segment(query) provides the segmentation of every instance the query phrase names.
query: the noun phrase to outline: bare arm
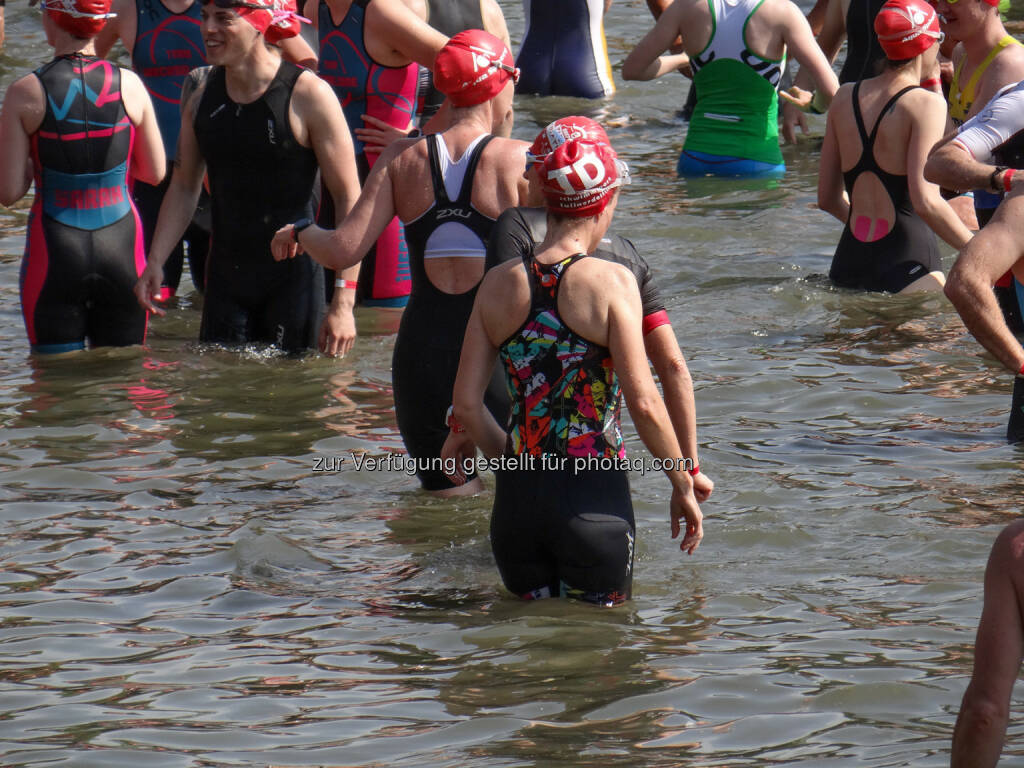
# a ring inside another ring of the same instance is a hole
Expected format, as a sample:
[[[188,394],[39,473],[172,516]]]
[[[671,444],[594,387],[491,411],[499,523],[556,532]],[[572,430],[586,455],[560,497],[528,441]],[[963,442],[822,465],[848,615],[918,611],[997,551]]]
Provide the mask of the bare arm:
[[[194,213],[201,192],[206,166],[198,147],[193,127],[194,111],[203,93],[202,86],[194,93],[182,112],[182,122],[170,184],[161,206],[146,267],[135,286],[136,297],[144,308],[161,316],[165,312],[154,303],[160,293],[163,275],[163,266],[185,231]]]
[[[282,56],[287,60],[298,65],[314,71],[316,70],[318,59],[317,55],[300,34],[280,41],[277,46],[281,52]]]
[[[322,178],[334,202],[336,219],[344,219],[354,206],[360,192],[352,140],[340,105],[334,93],[326,83],[310,74],[304,74],[299,106],[309,134],[309,142],[316,155]],[[352,287],[338,287],[334,290],[331,305],[320,330],[318,347],[327,355],[344,357],[352,348],[356,334],[354,314],[356,290]],[[339,277],[355,285],[359,275],[359,262],[340,272]]]
[[[792,55],[800,63],[802,73],[806,70],[817,91],[823,96],[826,106],[839,88],[838,79],[825,55],[814,39],[810,26],[807,20],[793,3],[788,3],[783,15],[784,21],[782,28],[783,38]]]
[[[642,340],[642,311],[638,288],[634,277],[624,267],[608,271],[604,286],[610,295],[608,306],[608,345],[622,391],[635,427],[642,441],[655,458],[667,460],[665,473],[672,485],[670,508],[672,539],[677,538],[680,532],[680,520],[686,519],[686,530],[680,548],[691,554],[696,550],[703,536],[701,512],[694,495],[692,479],[678,460],[683,458],[664,402],[651,374]]]
[[[137,33],[136,10],[134,0],[113,0],[110,11],[118,15],[107,20],[104,26],[94,40],[96,55],[101,58],[107,58],[115,42],[120,38],[127,51],[131,55]]]
[[[334,230],[326,230],[314,225],[303,230],[299,236],[301,247],[320,263],[337,271],[342,271],[358,263],[384,230],[396,213],[390,167],[391,160],[417,140],[404,140],[392,144],[385,150],[371,171],[352,210]],[[272,244],[273,258],[280,260],[293,257],[297,252],[290,223],[277,232]]]
[[[685,53],[660,55],[674,45],[680,34],[680,18],[683,7],[681,3],[672,3],[658,18],[653,28],[645,35],[628,56],[622,66],[622,75],[625,80],[652,80],[676,69],[689,61]]]
[[[491,377],[498,349],[490,341],[483,322],[481,307],[487,302],[495,281],[492,272],[486,275],[478,293],[467,327],[461,353],[459,366],[453,391],[453,410],[456,420],[460,423],[485,456],[492,458],[500,456],[505,448],[507,436],[484,405],[483,398]]]
[[[500,6],[495,0],[481,0],[482,18],[485,30],[502,40],[511,52],[512,48],[510,36],[507,28],[507,24]]]
[[[843,184],[840,152],[834,120],[834,113],[830,111],[827,118],[826,131],[821,150],[817,197],[818,205],[820,209],[832,215],[841,222],[845,224],[849,217],[850,205]]]
[[[375,31],[395,49],[412,60],[432,70],[438,53],[448,40],[446,36],[426,23],[421,15],[416,14],[400,0],[379,0],[370,5],[367,10],[367,19],[372,21]]]
[[[1019,372],[1024,364],[1024,350],[1006,324],[992,288],[995,282],[1013,266],[1015,273],[1024,278],[1024,271],[1015,266],[1024,256],[1024,194],[1015,190],[997,209],[990,223],[969,241],[960,254],[949,275],[945,288],[946,295],[956,308],[968,329],[980,343],[1013,373]]]
[[[644,338],[645,351],[656,372],[661,383],[666,407],[684,457],[692,459],[694,465],[699,467],[695,402],[691,375],[671,325],[664,324],[648,332]],[[714,485],[704,473],[699,473],[693,480],[695,494],[700,502],[709,497]]]
[[[843,14],[841,0],[828,0],[822,28],[816,39],[817,45],[830,63],[834,60],[845,38],[845,18]],[[783,118],[783,136],[786,142],[793,143],[797,142],[796,127],[800,127],[803,134],[809,133],[806,118],[801,108],[787,100],[782,106]],[[809,68],[801,67],[793,81],[793,92],[810,91],[814,89],[814,79]]]
[[[816,39],[817,44],[826,58],[830,62],[834,61],[846,37],[845,20],[841,0],[829,0],[823,25],[821,30]],[[810,90],[813,86],[813,79],[810,71],[801,68],[794,80],[794,84],[803,89]]]
[[[122,90],[127,113],[135,128],[135,138],[132,150],[132,176],[145,183],[156,186],[162,182],[167,172],[165,152],[151,99],[140,79],[133,71],[121,69]]]
[[[9,206],[22,198],[31,186],[32,178],[32,166],[30,150],[30,137],[42,122],[45,109],[45,97],[41,84],[35,75],[27,75],[11,85],[6,94],[0,114],[0,205]]]
[[[907,174],[910,198],[915,210],[928,224],[935,233],[954,248],[960,249],[971,239],[972,234],[941,195],[938,186],[925,180],[924,169],[929,151],[941,138],[946,116],[945,106],[940,96],[921,92],[914,105],[914,112],[919,118],[912,123],[910,140],[907,150]]]
[[[951,768],[994,768],[999,760],[1009,716],[1009,704],[1014,683],[1020,670],[1024,634],[1021,623],[1022,607],[1018,587],[1021,564],[1020,552],[1024,541],[1024,528],[1019,522],[1009,525],[999,536],[992,549],[985,572],[984,606],[976,637],[974,668],[971,681],[964,695],[953,735]]]
[[[996,166],[976,160],[967,148],[956,140],[956,134],[951,134],[941,141],[931,152],[924,167],[924,177],[929,181],[948,189],[958,190],[985,189],[991,188]],[[1014,187],[1024,183],[1024,173],[1015,172],[1011,178],[1011,182]],[[995,181],[1001,187],[1004,181],[1004,173],[996,176]]]

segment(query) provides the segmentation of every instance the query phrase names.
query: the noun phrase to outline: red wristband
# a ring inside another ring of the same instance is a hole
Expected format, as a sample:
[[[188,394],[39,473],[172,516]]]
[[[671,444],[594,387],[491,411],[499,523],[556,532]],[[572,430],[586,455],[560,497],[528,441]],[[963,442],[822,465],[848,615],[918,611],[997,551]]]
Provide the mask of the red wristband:
[[[1016,169],[1010,168],[1004,172],[1003,177],[1003,188],[1008,194],[1011,190],[1011,181]]]
[[[1017,374],[1019,376],[1024,376],[1024,364],[1022,364]]]
[[[692,468],[688,469],[687,471],[690,475],[694,477],[700,473],[700,468],[699,464],[695,464]]]
[[[359,282],[358,281],[348,280],[341,278],[337,278],[335,282],[335,286],[336,288],[356,290]]]
[[[445,420],[445,424],[452,433],[465,433],[465,428],[454,418],[454,406],[450,405],[446,413]]]
[[[920,87],[928,89],[941,89],[941,82],[940,78],[929,78],[920,82]]]

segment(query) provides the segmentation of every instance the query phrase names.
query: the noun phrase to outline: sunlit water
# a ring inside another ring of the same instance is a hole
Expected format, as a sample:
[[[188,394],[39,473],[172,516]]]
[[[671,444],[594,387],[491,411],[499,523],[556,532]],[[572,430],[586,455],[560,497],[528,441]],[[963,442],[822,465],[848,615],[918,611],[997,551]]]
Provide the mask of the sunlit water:
[[[640,540],[633,602],[609,611],[561,601],[521,604],[502,591],[486,540],[490,497],[442,502],[426,496],[403,472],[355,470],[352,455],[384,456],[401,450],[391,406],[389,366],[395,316],[364,314],[357,350],[344,362],[197,346],[199,296],[188,291],[168,317],[153,322],[146,350],[99,351],[59,360],[30,358],[20,317],[17,286],[26,204],[0,218],[0,393],[3,480],[0,535],[0,764],[42,766],[678,766],[938,766],[947,762],[951,728],[970,667],[985,556],[998,530],[1019,513],[1021,453],[1003,442],[1010,379],[974,344],[945,300],[866,295],[832,290],[823,278],[841,227],[813,207],[819,137],[785,153],[791,170],[780,184],[677,180],[672,172],[685,127],[675,115],[686,90],[681,78],[625,85],[603,106],[572,100],[520,99],[516,135],[527,139],[554,116],[583,111],[600,116],[636,175],[617,211],[616,230],[634,239],[653,263],[696,381],[702,465],[719,485],[706,512],[706,543],[689,559],[669,540],[665,478],[633,475]],[[7,8],[9,45],[0,61],[2,85],[46,59],[34,12],[19,5]],[[608,21],[611,56],[618,63],[649,24],[642,3],[616,3]],[[1024,732],[1013,725],[1005,755],[1024,757]],[[522,33],[521,10],[505,2],[514,39]]]

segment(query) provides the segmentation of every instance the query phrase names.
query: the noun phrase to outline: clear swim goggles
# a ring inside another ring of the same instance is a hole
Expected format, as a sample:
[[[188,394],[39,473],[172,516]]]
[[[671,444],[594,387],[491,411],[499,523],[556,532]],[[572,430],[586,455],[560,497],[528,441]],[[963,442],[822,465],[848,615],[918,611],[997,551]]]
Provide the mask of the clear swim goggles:
[[[276,10],[273,6],[250,3],[243,0],[203,0],[203,5],[213,4],[218,8],[225,9],[242,8],[252,10],[263,10],[272,11]]]
[[[75,7],[74,0],[43,0],[39,4],[40,11],[47,10],[64,13],[74,18],[103,19],[115,18],[117,13],[104,13],[100,14],[96,13],[84,12]]]

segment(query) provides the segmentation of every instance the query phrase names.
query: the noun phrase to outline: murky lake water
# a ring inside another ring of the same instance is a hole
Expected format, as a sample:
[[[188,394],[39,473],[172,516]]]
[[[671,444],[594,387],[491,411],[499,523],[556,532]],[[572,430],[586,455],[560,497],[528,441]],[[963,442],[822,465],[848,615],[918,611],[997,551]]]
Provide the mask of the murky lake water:
[[[634,239],[654,265],[696,382],[702,465],[719,485],[706,506],[706,540],[696,556],[685,559],[669,538],[665,478],[633,475],[640,541],[633,602],[610,611],[562,601],[522,604],[503,593],[486,541],[490,498],[435,501],[402,472],[354,470],[350,452],[381,456],[401,449],[389,395],[394,316],[365,314],[357,350],[343,363],[197,346],[199,296],[188,291],[169,316],[152,323],[146,350],[100,351],[59,360],[30,358],[20,316],[17,286],[26,204],[0,216],[0,468],[0,764],[23,766],[591,766],[935,766],[947,764],[951,729],[970,668],[985,558],[996,533],[1021,510],[1021,451],[1002,442],[1011,379],[980,352],[945,299],[872,296],[832,290],[823,279],[841,226],[814,208],[818,142],[785,149],[789,172],[780,184],[676,180],[673,170],[685,127],[673,114],[685,97],[682,79],[623,85],[603,107],[569,99],[519,99],[516,136],[529,139],[550,118],[581,111],[600,116],[636,175],[620,201],[615,230]],[[0,87],[47,58],[34,9],[7,8],[9,45],[0,62]],[[650,23],[642,3],[616,2],[608,19],[610,53],[617,64]],[[1005,764],[1024,758],[1024,728],[1011,726]],[[520,7],[503,1],[514,39],[522,33]]]

